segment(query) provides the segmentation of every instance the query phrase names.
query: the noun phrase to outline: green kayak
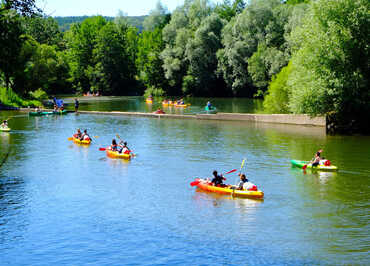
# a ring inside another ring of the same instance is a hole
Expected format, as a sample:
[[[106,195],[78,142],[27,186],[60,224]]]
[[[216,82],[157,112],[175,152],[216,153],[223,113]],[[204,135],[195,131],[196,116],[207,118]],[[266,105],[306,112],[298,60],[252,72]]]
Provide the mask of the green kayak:
[[[217,113],[217,108],[212,106],[211,107],[207,106],[205,108],[206,113],[210,114],[214,114]]]
[[[29,112],[29,116],[40,116],[51,115],[54,113],[52,112]]]
[[[307,168],[310,168],[314,170],[327,171],[336,171],[339,169],[336,166],[332,165],[326,166],[328,165],[322,165],[314,166],[313,168],[312,164],[306,161],[295,160],[291,160],[292,165],[296,167],[303,168],[304,165],[307,165]]]
[[[52,113],[56,115],[63,115],[68,113],[68,111],[66,110],[62,110],[64,111],[53,111]]]

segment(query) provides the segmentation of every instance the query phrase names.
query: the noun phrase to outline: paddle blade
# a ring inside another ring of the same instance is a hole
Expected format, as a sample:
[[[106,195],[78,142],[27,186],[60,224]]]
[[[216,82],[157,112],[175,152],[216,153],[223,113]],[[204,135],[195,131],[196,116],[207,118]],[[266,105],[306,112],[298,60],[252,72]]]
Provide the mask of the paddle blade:
[[[99,148],[99,151],[105,151],[107,149],[105,148],[101,148],[103,147]]]
[[[99,136],[92,136],[95,138],[99,138]]]
[[[73,140],[73,137],[69,137],[68,139],[69,141]]]
[[[191,186],[195,186],[199,184],[201,182],[197,180],[190,183]]]
[[[247,159],[243,159],[240,169],[240,171],[241,171],[245,163],[245,160]]]
[[[225,173],[225,174],[229,174],[237,171],[237,169],[234,169],[230,171]]]
[[[302,168],[304,171],[307,167],[307,164],[305,164]]]

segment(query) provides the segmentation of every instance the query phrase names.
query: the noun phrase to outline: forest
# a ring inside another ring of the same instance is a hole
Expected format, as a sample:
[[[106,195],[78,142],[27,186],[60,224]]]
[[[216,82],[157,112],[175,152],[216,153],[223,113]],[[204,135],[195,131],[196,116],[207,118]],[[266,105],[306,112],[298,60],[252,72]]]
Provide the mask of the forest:
[[[324,114],[348,127],[368,130],[367,121],[370,110],[369,69],[369,38],[370,2],[366,0],[253,0],[249,1],[237,0],[215,4],[206,0],[186,0],[171,13],[160,1],[143,21],[141,29],[132,25],[121,10],[113,20],[102,16],[86,17],[83,21],[72,23],[68,30],[62,31],[55,18],[45,16],[32,0],[6,0],[1,2],[0,19],[0,102],[11,105],[29,105],[49,95],[94,92],[104,95],[204,96],[211,97],[254,97],[263,99],[266,113],[304,113],[314,116]]]

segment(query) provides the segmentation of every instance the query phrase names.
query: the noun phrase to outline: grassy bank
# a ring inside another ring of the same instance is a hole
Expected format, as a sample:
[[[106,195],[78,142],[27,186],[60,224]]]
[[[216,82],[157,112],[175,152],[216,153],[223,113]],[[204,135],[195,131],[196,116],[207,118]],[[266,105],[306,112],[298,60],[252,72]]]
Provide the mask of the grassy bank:
[[[41,102],[37,100],[27,100],[23,99],[11,89],[12,88],[7,89],[4,87],[0,87],[0,104],[13,107],[29,107],[27,106],[33,107],[42,106]]]

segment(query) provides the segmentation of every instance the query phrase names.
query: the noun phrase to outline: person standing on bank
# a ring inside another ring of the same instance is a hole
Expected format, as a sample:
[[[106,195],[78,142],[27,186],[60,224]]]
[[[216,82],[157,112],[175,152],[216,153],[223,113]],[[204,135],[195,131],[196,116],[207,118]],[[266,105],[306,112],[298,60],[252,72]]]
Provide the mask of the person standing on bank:
[[[75,112],[78,112],[79,104],[79,102],[77,98],[75,100]]]

